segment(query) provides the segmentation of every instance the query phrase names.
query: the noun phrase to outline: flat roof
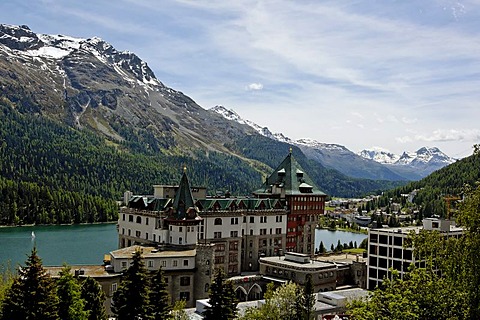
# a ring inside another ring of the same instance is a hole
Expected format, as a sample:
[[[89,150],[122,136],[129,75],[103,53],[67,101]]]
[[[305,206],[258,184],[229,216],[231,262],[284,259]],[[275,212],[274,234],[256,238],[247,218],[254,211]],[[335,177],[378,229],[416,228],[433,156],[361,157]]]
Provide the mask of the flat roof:
[[[93,278],[97,278],[104,277],[106,278],[111,277],[118,277],[119,273],[107,272],[104,265],[74,265],[69,267],[71,268],[70,273],[75,276],[75,270],[83,270],[84,273],[79,276],[84,277],[89,276]],[[65,267],[61,266],[45,266],[44,268],[49,275],[55,278],[60,276],[60,272]]]
[[[258,261],[271,265],[278,265],[276,266],[291,268],[312,269],[312,271],[319,269],[324,269],[337,267],[334,263],[312,260],[308,263],[297,262],[289,260],[285,260],[285,256],[274,256],[272,257],[263,257]]]
[[[190,257],[196,257],[196,249],[182,250],[160,250],[156,247],[148,246],[143,246],[136,245],[128,247],[112,251],[110,253],[113,257],[117,259],[122,258],[132,258],[132,257],[136,250],[142,250],[142,258],[161,258]]]

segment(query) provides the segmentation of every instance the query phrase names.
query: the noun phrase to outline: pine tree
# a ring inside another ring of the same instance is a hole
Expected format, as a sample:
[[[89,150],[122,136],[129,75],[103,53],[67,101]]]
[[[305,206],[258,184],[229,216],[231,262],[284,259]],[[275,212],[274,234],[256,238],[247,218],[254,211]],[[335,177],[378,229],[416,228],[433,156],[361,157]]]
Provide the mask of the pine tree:
[[[151,312],[153,319],[158,320],[164,320],[172,318],[171,313],[172,308],[170,302],[170,297],[167,289],[167,285],[164,278],[164,274],[162,268],[160,267],[157,272],[156,271],[151,280],[150,302],[151,304]]]
[[[105,294],[102,289],[99,283],[95,279],[88,277],[82,282],[81,291],[81,296],[85,301],[85,310],[88,310],[89,312],[88,320],[104,320],[108,319],[105,308],[104,304],[105,298]]]
[[[304,307],[303,313],[304,317],[302,317],[306,320],[309,320],[313,318],[313,310],[315,302],[314,288],[312,280],[312,276],[308,273],[306,277],[306,281],[305,285],[303,289],[303,309]]]
[[[81,297],[81,287],[80,285],[71,273],[71,268],[65,264],[60,273],[60,277],[57,282],[57,292],[59,300],[58,313],[61,320],[84,320],[88,319],[88,311],[85,311],[85,301]]]
[[[150,319],[150,316],[148,312],[149,306],[149,283],[146,269],[144,265],[140,250],[136,250],[133,256],[133,260],[131,265],[126,271],[118,289],[114,294],[113,299],[113,304],[112,309],[118,320]]]
[[[326,249],[324,245],[323,241],[321,241],[319,247],[319,253],[322,254],[326,253]]]
[[[31,254],[27,259],[25,268],[19,268],[17,277],[10,288],[7,292],[3,305],[3,310],[2,319],[6,320],[17,319],[42,320],[58,319],[58,300],[53,279],[47,274],[42,265],[42,261],[37,254],[36,248],[33,248]]]
[[[234,290],[233,285],[230,281],[226,281],[224,271],[221,269],[216,269],[212,283],[210,287],[209,302],[210,306],[207,307],[203,314],[206,320],[228,320],[236,318],[236,310],[237,302]]]

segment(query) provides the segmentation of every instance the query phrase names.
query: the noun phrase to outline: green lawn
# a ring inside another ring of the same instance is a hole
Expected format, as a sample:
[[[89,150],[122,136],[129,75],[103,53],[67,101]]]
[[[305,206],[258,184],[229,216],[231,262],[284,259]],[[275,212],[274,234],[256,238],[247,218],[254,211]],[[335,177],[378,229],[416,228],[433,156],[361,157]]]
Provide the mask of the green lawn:
[[[367,251],[364,249],[359,248],[355,249],[356,248],[352,249],[345,249],[342,251],[343,253],[358,254],[362,254]]]

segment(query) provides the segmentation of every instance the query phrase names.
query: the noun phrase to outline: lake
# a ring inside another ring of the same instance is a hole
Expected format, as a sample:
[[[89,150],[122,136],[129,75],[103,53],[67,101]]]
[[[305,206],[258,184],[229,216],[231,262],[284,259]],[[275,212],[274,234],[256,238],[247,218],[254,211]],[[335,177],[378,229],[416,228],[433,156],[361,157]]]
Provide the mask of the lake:
[[[10,227],[0,228],[0,265],[10,261],[13,267],[19,264],[24,265],[26,259],[35,245],[44,265],[48,266],[55,265],[61,265],[65,262],[71,265],[102,264],[104,255],[118,248],[118,240],[116,224],[111,224],[44,226]],[[324,229],[316,229],[315,248],[319,247],[321,240],[329,251],[331,244],[337,245],[338,240],[342,243],[356,242],[358,246],[368,235],[341,231],[331,231]],[[35,237],[31,238],[33,230]]]
[[[19,264],[24,265],[26,260],[35,244],[38,254],[42,260],[44,265],[62,265],[65,261],[70,265],[102,264],[104,255],[118,248],[118,240],[116,224],[111,224],[76,225],[46,226],[4,227],[0,228],[0,265],[9,261],[13,267]],[[34,239],[32,236],[33,231],[35,235]]]
[[[357,242],[358,247],[364,239],[368,236],[365,234],[348,232],[346,231],[331,231],[327,229],[316,229],[315,236],[315,248],[319,248],[321,240],[322,241],[326,249],[330,250],[332,243],[336,247],[339,239],[342,245],[345,243],[349,244],[350,240],[354,243]]]

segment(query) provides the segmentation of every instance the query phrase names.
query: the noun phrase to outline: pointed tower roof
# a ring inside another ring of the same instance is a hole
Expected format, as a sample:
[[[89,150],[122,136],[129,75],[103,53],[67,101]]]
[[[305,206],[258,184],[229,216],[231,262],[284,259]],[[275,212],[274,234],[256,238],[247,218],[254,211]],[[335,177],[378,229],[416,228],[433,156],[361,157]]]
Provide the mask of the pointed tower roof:
[[[178,188],[176,192],[172,207],[173,210],[172,215],[168,218],[178,220],[192,220],[198,218],[198,210],[195,206],[195,204],[191,190],[188,178],[186,174],[186,170],[185,168]]]
[[[290,151],[290,152],[277,168],[273,172],[266,180],[262,187],[253,193],[257,195],[272,195],[276,194],[287,195],[316,194],[314,195],[326,195],[316,187],[314,183],[300,166]]]

